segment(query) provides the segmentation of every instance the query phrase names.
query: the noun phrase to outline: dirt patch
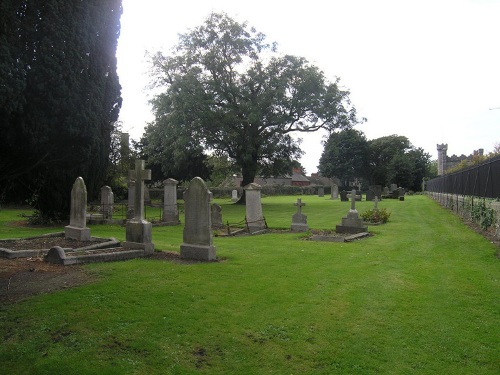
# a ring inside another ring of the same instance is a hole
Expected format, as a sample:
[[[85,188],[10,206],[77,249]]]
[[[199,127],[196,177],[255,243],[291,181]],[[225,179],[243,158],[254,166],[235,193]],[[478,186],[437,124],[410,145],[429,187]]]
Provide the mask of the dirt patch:
[[[80,241],[60,236],[47,237],[40,237],[28,239],[4,240],[0,241],[0,247],[12,250],[36,250],[49,249],[54,246],[59,246],[63,248],[71,248],[73,249],[80,248],[108,241],[108,239],[97,240],[93,241]]]
[[[42,258],[19,258],[17,259],[0,259],[0,304],[16,302],[27,297],[43,293],[49,293],[73,287],[91,282],[96,279],[85,271],[82,267],[76,266],[67,267],[60,265],[51,264],[44,262]]]

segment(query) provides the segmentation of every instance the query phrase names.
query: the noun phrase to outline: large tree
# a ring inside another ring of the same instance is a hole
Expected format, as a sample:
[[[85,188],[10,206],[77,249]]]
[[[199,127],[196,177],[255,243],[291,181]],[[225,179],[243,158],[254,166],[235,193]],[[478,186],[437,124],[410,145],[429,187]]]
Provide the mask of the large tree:
[[[324,143],[324,149],[320,159],[318,169],[321,175],[327,177],[336,177],[340,179],[344,186],[348,186],[348,182],[356,178],[368,179],[368,142],[363,132],[351,128],[331,133],[328,138]]]
[[[66,0],[0,0],[0,134],[0,191],[18,198],[28,198],[43,215],[52,218],[64,218],[69,212],[69,194],[73,182],[79,175],[84,178],[90,195],[97,192],[105,178],[109,157],[111,133],[121,105],[120,88],[116,71],[116,50],[120,27],[121,0],[90,1]]]
[[[298,142],[291,135],[295,132],[309,132],[324,128],[346,128],[356,122],[356,113],[349,103],[348,91],[339,89],[338,82],[327,82],[323,72],[300,57],[276,54],[276,44],[266,44],[264,35],[248,27],[246,23],[239,23],[224,14],[211,14],[204,24],[181,36],[178,44],[168,57],[158,52],[153,58],[153,70],[157,86],[164,89],[152,102],[156,120],[150,125],[146,135],[156,133],[168,137],[189,134],[194,143],[226,155],[241,168],[244,186],[253,181],[257,173],[270,174],[289,172],[290,162],[301,154]],[[172,126],[179,130],[167,133],[162,128],[172,130]]]

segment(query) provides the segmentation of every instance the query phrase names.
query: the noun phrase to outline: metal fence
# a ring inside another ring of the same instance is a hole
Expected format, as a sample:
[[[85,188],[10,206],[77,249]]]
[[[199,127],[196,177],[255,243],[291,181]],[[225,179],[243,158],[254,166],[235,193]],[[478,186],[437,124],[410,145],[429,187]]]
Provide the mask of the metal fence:
[[[500,198],[500,156],[496,156],[482,163],[457,172],[442,176],[428,181],[426,190],[432,192],[482,197],[483,198]]]

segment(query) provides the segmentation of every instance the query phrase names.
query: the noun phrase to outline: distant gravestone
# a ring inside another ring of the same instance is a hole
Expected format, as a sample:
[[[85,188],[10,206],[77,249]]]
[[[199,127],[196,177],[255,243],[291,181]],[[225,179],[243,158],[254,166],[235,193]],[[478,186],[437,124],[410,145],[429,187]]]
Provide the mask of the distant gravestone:
[[[128,183],[128,202],[127,215],[127,219],[133,219],[134,217],[134,211],[135,191],[135,181],[133,180],[129,180]]]
[[[144,198],[143,200],[145,204],[150,205],[151,203],[150,192],[148,187],[146,186],[144,186]]]
[[[297,213],[295,213],[292,217],[291,231],[296,232],[304,232],[308,231],[309,228],[307,224],[307,216],[303,214],[301,210],[304,205],[305,207],[305,203],[302,203],[300,198],[298,198],[296,203],[293,204],[297,207]]]
[[[397,184],[390,184],[390,192],[392,192],[398,188]]]
[[[232,193],[231,198],[232,202],[237,202],[239,198],[238,197],[238,193],[236,189],[232,190]]]
[[[72,188],[71,195],[70,220],[70,224],[65,227],[65,237],[71,239],[82,241],[90,241],[90,229],[86,227],[87,194],[87,190],[84,181],[82,177],[78,177],[75,181]]]
[[[400,191],[397,189],[396,189],[392,191],[391,196],[394,199],[399,199],[400,195]]]
[[[374,211],[378,211],[378,204],[379,200],[377,196],[375,196],[373,202],[374,200]]]
[[[211,224],[212,228],[220,228],[224,226],[222,220],[222,209],[220,205],[214,202],[211,206]]]
[[[261,198],[261,186],[255,183],[250,183],[244,187],[246,200],[246,219],[248,228],[250,233],[254,233],[262,231],[266,229],[266,225],[265,220],[263,216]]]
[[[348,195],[346,191],[344,191],[344,190],[340,192],[341,201],[349,201]]]
[[[144,219],[144,180],[151,180],[151,170],[146,170],[144,160],[135,160],[135,170],[129,171],[129,179],[135,181],[134,210],[134,217],[126,222],[126,241],[122,243],[122,247],[130,249],[143,249],[148,254],[154,253],[154,245],[152,242],[152,224]]]
[[[389,196],[391,192],[390,192],[388,187],[384,187],[382,193],[383,196]]]
[[[324,189],[325,188],[322,187],[318,188],[318,197],[324,197]]]
[[[397,189],[398,191],[398,197],[400,201],[404,201],[405,192],[404,188],[399,188]]]
[[[366,201],[373,201],[373,200],[376,196],[374,191],[372,190],[368,190],[366,194]]]
[[[177,201],[177,189],[178,181],[174,179],[170,178],[163,181],[164,187],[163,213],[162,218],[162,223],[169,225],[176,225],[180,224],[178,208]]]
[[[210,202],[212,198],[212,194],[208,189],[204,181],[198,177],[194,177],[191,181],[186,191],[184,192],[185,224],[183,235],[183,242],[180,248],[180,257],[184,259],[188,259],[210,261],[216,259],[216,249],[213,245],[211,222],[211,217]]]
[[[339,193],[338,185],[334,184],[331,187],[331,199],[334,200],[338,199]]]
[[[353,234],[358,233],[367,232],[367,227],[364,223],[361,217],[359,217],[358,212],[355,208],[356,195],[356,191],[353,189],[350,195],[351,201],[351,208],[347,214],[347,215],[342,218],[342,223],[336,226],[336,233],[349,233]]]
[[[107,186],[103,186],[101,189],[101,208],[104,221],[105,220],[112,220],[113,216],[114,196],[111,187]]]
[[[382,186],[380,185],[370,185],[369,188],[370,191],[371,189],[374,193],[377,198],[378,196],[379,201],[381,200],[382,192]]]

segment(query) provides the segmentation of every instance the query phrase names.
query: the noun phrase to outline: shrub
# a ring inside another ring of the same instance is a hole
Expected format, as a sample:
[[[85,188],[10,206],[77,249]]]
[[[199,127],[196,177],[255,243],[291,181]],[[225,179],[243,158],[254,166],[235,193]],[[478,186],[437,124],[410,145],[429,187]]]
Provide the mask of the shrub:
[[[364,212],[360,215],[363,219],[365,222],[374,223],[385,223],[389,220],[390,214],[385,208],[381,208],[383,209],[374,209],[368,210]]]

